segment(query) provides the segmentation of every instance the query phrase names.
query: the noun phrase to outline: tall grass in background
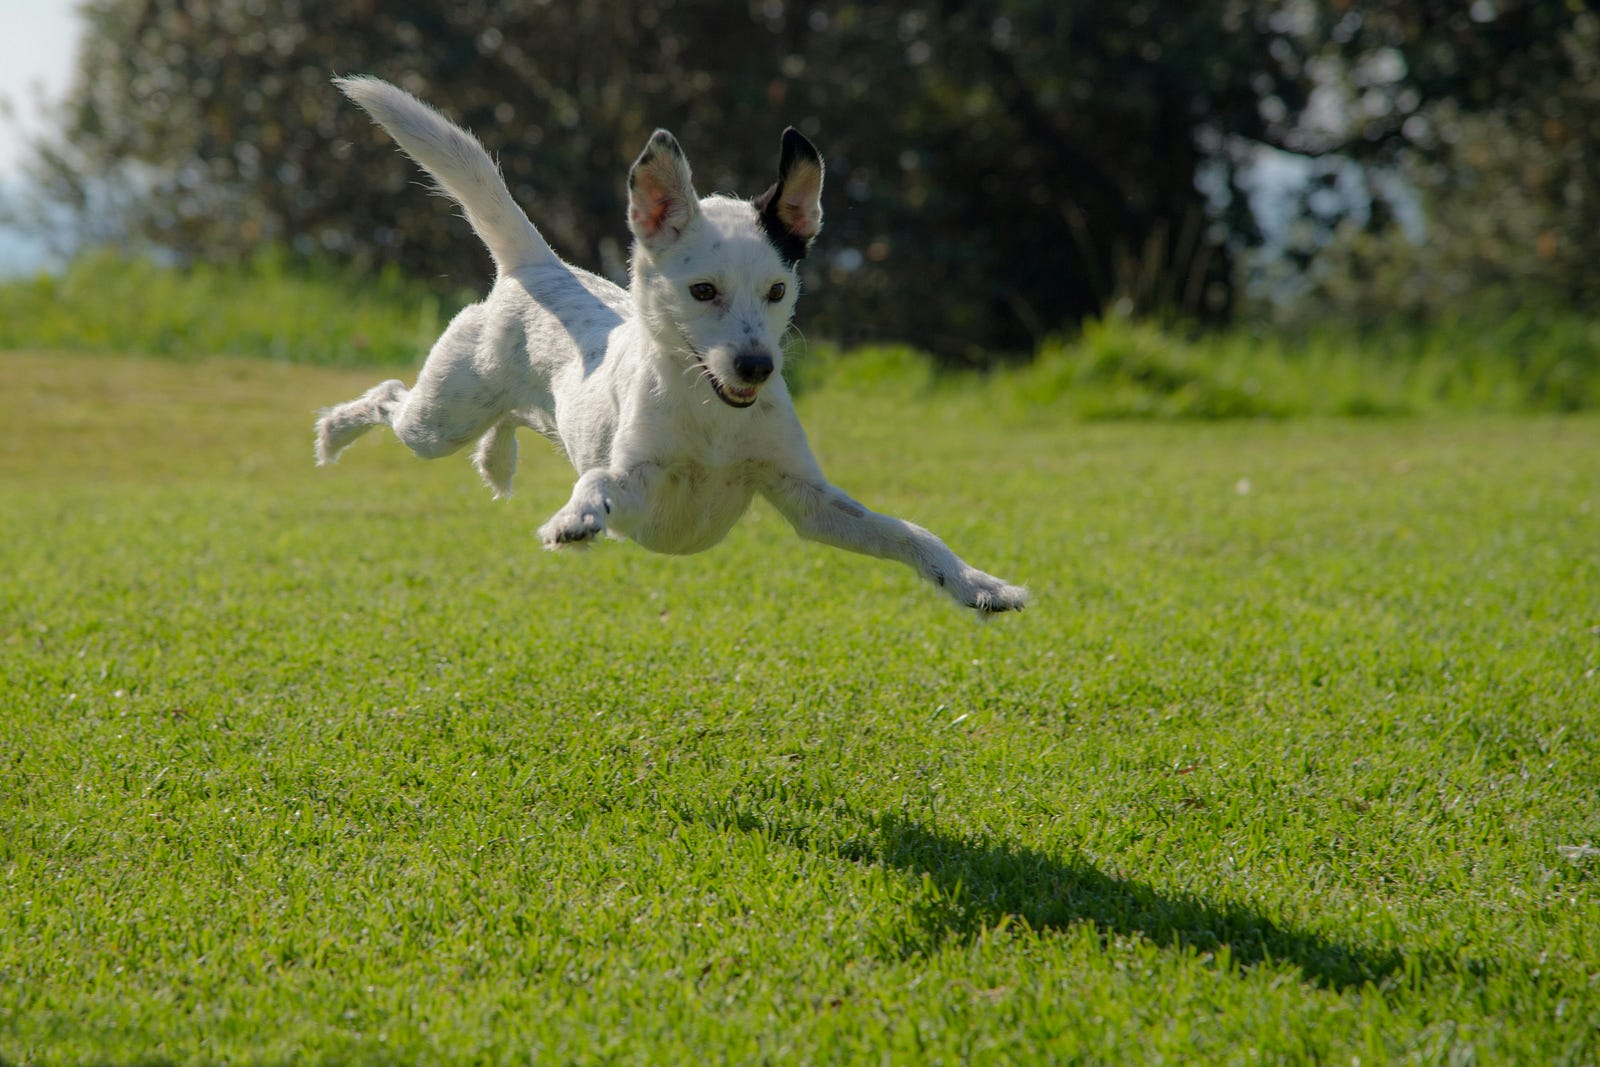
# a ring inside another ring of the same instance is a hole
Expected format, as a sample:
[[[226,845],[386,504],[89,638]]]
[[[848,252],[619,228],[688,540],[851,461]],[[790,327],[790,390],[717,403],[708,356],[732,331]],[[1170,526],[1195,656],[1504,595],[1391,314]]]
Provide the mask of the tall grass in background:
[[[1291,333],[1239,329],[1195,334],[1114,318],[1089,323],[1078,337],[1048,344],[1033,363],[1010,374],[1012,393],[1024,406],[1064,406],[1082,418],[1221,418],[1314,415],[1398,415],[1445,411],[1574,411],[1600,407],[1600,321],[1565,313],[1528,311],[1501,317],[1473,316],[1425,325],[1395,323],[1362,329],[1336,323]]]
[[[0,284],[0,348],[119,352],[189,358],[219,355],[241,355],[328,366],[419,363],[444,325],[467,298],[447,299],[391,269],[368,273],[295,261],[273,251],[236,266],[201,265],[180,269],[107,251],[79,257],[62,276],[43,275]]]
[[[989,374],[981,400],[991,415],[1015,418],[1068,415],[1083,419],[1212,419],[1333,415],[1400,415],[1445,412],[1573,411],[1600,408],[1600,318],[1542,307],[1505,314],[1469,311],[1451,321],[1356,326],[1341,321],[1288,331],[1246,326],[1209,332],[1109,316],[1044,345],[1029,364]],[[0,348],[140,353],[185,358],[230,354],[328,366],[417,365],[454,311],[476,296],[465,292],[447,298],[390,270],[373,273],[297,263],[270,253],[236,266],[178,269],[102,252],[80,259],[65,274],[0,284]],[[940,374],[928,358],[900,345],[841,350],[824,343],[798,345],[787,373],[801,391],[847,373],[852,384],[965,391],[978,381],[973,373]]]

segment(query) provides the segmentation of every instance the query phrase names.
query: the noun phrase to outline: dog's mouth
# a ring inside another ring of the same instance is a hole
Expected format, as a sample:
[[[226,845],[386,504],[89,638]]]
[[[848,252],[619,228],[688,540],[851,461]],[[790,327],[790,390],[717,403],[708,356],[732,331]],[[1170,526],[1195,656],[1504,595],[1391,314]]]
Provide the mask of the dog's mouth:
[[[685,347],[694,358],[694,366],[710,384],[716,396],[727,405],[739,409],[747,408],[753,405],[758,397],[759,386],[744,386],[724,382],[711,369],[706,360],[705,356],[690,340],[686,332],[679,326],[678,331]]]
[[[757,402],[758,388],[754,386],[739,386],[722,382],[703,361],[698,363],[717,397],[725,403],[734,408],[746,408]]]

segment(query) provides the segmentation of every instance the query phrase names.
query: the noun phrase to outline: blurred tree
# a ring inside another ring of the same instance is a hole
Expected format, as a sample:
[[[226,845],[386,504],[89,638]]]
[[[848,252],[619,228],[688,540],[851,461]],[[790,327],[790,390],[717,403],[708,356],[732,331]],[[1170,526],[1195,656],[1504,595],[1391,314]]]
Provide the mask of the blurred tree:
[[[1381,162],[1448,149],[1439,100],[1468,111],[1525,108],[1568,80],[1573,59],[1557,46],[1578,12],[1562,0],[1371,0],[1128,0],[926,0],[896,5],[755,0],[741,6],[695,0],[562,4],[544,0],[280,1],[269,14],[260,0],[89,0],[79,77],[56,136],[40,145],[38,173],[55,201],[74,206],[98,236],[152,244],[185,259],[234,259],[267,242],[364,263],[390,262],[453,285],[483,283],[489,260],[445,209],[410,190],[418,175],[327,83],[331,72],[370,72],[401,83],[477,131],[500,159],[514,193],[558,249],[575,262],[617,276],[624,271],[622,188],[626,168],[655,124],[676,130],[696,164],[699,188],[753,194],[770,182],[780,127],[792,121],[813,137],[829,161],[826,234],[806,267],[808,284],[827,291],[804,312],[808,330],[846,340],[903,339],[964,363],[1032,349],[1045,337],[1108,305],[1221,317],[1234,306],[1233,256],[1260,238],[1242,183],[1260,145]]]
[[[1600,306],[1600,276],[1592,266],[1600,260],[1600,16],[1584,12],[1530,54],[1538,58],[1527,72],[1539,86],[1478,112],[1451,98],[1411,112],[1424,150],[1408,146],[1398,154],[1399,171],[1421,198],[1426,220],[1421,235],[1405,234],[1379,220],[1362,225],[1342,224],[1305,273],[1303,294],[1285,308],[1291,320],[1333,315],[1361,320],[1401,317],[1422,320],[1454,315],[1469,305],[1476,311],[1540,305],[1594,309]]]

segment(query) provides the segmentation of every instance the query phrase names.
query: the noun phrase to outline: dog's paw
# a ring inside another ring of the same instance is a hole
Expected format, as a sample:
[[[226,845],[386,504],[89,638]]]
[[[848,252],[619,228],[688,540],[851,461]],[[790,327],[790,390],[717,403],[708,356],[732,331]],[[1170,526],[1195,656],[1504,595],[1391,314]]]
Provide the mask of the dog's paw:
[[[551,550],[572,547],[582,547],[592,542],[605,528],[603,512],[587,508],[574,508],[569,505],[561,510],[539,529],[539,536],[544,547]]]
[[[1028,591],[1023,587],[1010,584],[994,576],[969,567],[946,586],[948,592],[962,605],[975,611],[983,618],[1003,612],[1023,610],[1029,598]]]

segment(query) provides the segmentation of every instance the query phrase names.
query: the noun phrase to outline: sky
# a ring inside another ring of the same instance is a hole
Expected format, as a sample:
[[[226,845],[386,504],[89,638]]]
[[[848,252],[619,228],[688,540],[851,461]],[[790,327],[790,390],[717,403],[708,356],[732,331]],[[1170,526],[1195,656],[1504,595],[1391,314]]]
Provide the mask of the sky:
[[[18,126],[37,132],[39,125],[38,93],[57,101],[65,94],[70,82],[79,22],[76,10],[80,0],[0,0],[0,99],[10,104],[10,118],[0,119],[0,182],[15,175],[20,163],[22,146]]]
[[[60,101],[70,87],[79,23],[77,8],[80,0],[0,0],[0,195],[17,184],[24,153],[25,136],[41,130],[41,100]],[[0,277],[31,273],[54,262],[43,240],[0,225]]]

